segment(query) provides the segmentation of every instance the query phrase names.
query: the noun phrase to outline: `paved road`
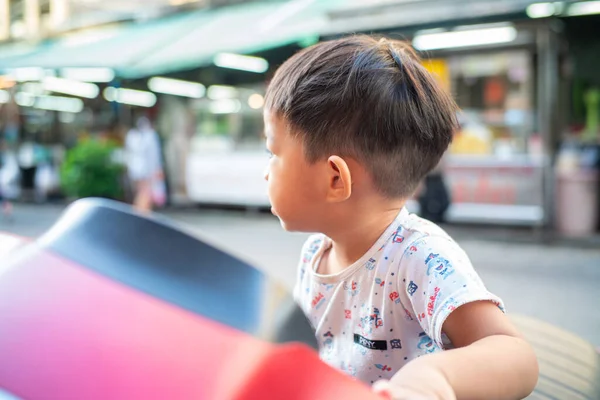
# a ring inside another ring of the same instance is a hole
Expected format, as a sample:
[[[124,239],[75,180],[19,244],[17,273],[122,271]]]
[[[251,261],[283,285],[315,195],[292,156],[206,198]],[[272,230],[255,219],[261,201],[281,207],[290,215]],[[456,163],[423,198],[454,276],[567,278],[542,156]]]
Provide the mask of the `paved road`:
[[[482,238],[481,229],[462,229],[455,232],[458,241],[468,253],[488,287],[503,298],[509,311],[537,317],[576,333],[600,347],[600,248],[585,249],[562,246],[549,246],[538,244],[530,240],[507,241]],[[273,275],[291,288],[293,284],[298,252],[307,235],[282,232],[277,220],[271,216],[232,211],[180,210],[165,213],[196,234],[204,235]],[[63,209],[58,206],[21,206],[17,208],[14,222],[10,223],[0,220],[0,230],[28,236],[36,236],[47,230]]]

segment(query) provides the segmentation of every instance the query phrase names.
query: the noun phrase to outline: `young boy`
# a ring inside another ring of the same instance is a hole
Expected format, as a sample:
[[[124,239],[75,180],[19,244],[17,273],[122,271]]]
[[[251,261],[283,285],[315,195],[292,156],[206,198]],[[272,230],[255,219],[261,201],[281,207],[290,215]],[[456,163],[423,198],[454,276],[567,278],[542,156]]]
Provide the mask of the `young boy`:
[[[266,174],[273,211],[287,231],[321,232],[309,239],[303,248],[295,297],[314,326],[323,360],[396,399],[522,399],[534,389],[538,374],[536,356],[504,314],[501,300],[486,290],[462,249],[439,227],[407,212],[404,205],[424,176],[435,167],[448,147],[456,126],[456,105],[427,72],[412,49],[401,42],[356,36],[315,45],[296,54],[280,67],[268,88],[264,115],[268,149],[272,155]]]

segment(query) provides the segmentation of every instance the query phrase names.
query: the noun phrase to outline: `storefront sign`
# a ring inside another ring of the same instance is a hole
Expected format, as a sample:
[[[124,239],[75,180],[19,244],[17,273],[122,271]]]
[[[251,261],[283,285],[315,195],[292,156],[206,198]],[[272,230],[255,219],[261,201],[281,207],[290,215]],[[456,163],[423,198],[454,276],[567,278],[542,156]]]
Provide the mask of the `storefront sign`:
[[[512,205],[532,205],[541,206],[543,202],[543,169],[541,164],[531,163],[491,163],[487,165],[470,165],[457,162],[449,162],[444,169],[446,181],[451,193],[453,203],[466,203]]]

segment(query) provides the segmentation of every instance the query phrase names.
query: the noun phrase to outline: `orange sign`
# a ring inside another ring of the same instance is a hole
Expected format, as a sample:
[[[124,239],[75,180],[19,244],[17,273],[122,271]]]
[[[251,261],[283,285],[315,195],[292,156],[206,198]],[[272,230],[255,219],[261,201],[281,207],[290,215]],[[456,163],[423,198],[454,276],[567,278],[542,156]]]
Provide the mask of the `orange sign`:
[[[450,91],[450,74],[448,66],[447,61],[443,59],[425,59],[422,63],[425,68],[437,78],[439,83],[445,90]]]
[[[5,89],[13,87],[15,84],[16,83],[7,76],[1,75],[0,76],[0,89]]]

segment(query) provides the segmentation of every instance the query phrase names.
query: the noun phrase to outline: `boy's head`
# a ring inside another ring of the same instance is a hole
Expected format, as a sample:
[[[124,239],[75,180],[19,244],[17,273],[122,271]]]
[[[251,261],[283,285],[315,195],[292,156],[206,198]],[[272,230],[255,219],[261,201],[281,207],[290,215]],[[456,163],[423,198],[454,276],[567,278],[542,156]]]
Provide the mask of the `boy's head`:
[[[353,36],[337,40],[321,43],[297,53],[279,68],[270,84],[266,95],[265,120],[268,143],[280,141],[280,148],[270,149],[274,154],[268,173],[271,200],[275,211],[285,224],[293,218],[294,208],[302,207],[309,213],[311,207],[319,207],[319,201],[334,203],[350,198],[355,182],[352,173],[363,171],[370,181],[370,187],[383,198],[404,199],[410,197],[423,177],[437,165],[449,145],[456,126],[456,106],[450,95],[441,89],[434,78],[421,64],[415,52],[404,42],[361,36]],[[290,221],[289,229],[312,229]],[[276,154],[284,144],[291,148],[284,154]],[[292,147],[297,154],[293,162],[289,162]],[[319,182],[320,174],[325,174],[323,182]],[[278,179],[286,173],[288,178]],[[293,193],[283,193],[293,189]]]

